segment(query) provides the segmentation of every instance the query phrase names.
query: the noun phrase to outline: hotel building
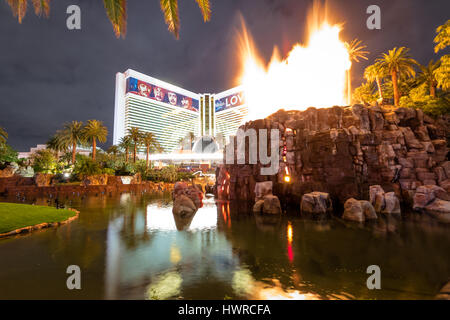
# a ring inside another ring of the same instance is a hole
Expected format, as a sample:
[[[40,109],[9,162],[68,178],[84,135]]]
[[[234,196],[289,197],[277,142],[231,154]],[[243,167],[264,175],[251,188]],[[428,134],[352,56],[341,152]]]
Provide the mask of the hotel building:
[[[218,94],[205,93],[201,94],[195,93],[129,69],[123,73],[116,73],[116,80],[114,125],[113,144],[119,144],[122,137],[124,137],[132,127],[137,127],[144,132],[152,132],[164,150],[164,152],[171,152],[179,148],[179,140],[185,138],[192,132],[197,137],[208,136],[216,138],[220,144],[226,143],[231,135],[235,135],[237,129],[242,123],[247,114],[247,109],[241,87],[237,87]]]

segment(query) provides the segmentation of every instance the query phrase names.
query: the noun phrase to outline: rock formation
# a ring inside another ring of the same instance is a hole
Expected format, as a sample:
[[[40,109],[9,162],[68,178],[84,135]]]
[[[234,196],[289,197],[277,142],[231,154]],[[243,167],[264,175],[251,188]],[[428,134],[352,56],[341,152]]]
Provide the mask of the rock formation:
[[[323,215],[331,213],[333,208],[331,199],[328,193],[320,192],[314,192],[308,193],[303,195],[302,198],[300,208],[301,213],[314,216],[319,215]]]
[[[377,215],[372,205],[369,201],[363,200],[358,200],[351,198],[345,202],[344,207],[344,212],[342,218],[348,220],[356,221],[361,222],[372,219],[377,219]]]
[[[273,183],[273,193],[278,196],[282,203],[292,203],[299,205],[303,195],[315,191],[329,193],[331,199],[342,206],[348,198],[369,199],[369,187],[378,184],[383,191],[383,196],[376,209],[384,212],[398,213],[399,205],[395,199],[411,204],[417,189],[424,185],[436,185],[449,192],[450,188],[450,166],[447,141],[448,129],[442,124],[442,120],[435,120],[423,114],[421,110],[383,106],[366,107],[361,105],[355,105],[351,107],[338,107],[318,109],[310,108],[305,111],[288,111],[280,110],[267,118],[248,122],[240,128],[244,130],[255,129],[259,139],[259,129],[278,129],[280,145],[280,164],[278,173],[273,175],[261,175],[262,164],[259,160],[254,164],[249,163],[249,147],[246,148],[246,164],[224,164],[218,168],[216,184],[217,196],[222,199],[252,201],[256,198],[255,185],[260,182],[269,181]],[[238,152],[236,140],[226,146],[234,149],[234,155]],[[285,182],[285,171],[290,173],[289,181]],[[268,134],[268,145],[270,145],[270,134]]]
[[[174,187],[172,194],[173,204],[173,210],[172,210],[174,214],[184,218],[185,217],[189,218],[193,216],[197,211],[197,210],[203,206],[202,200],[203,198],[203,193],[194,185],[190,185],[184,182],[177,182]]]
[[[281,214],[282,211],[280,202],[277,196],[272,195],[272,181],[264,181],[266,182],[255,183],[255,204],[253,207],[253,212],[257,213],[274,214]]]

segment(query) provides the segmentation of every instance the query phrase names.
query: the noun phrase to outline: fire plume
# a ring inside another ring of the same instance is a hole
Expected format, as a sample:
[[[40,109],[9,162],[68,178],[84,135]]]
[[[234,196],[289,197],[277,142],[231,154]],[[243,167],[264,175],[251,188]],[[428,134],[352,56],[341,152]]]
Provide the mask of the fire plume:
[[[259,56],[248,31],[243,22],[243,31],[240,38],[240,44],[243,69],[239,80],[243,87],[249,110],[247,120],[264,118],[280,109],[291,110],[304,110],[312,106],[319,108],[346,104],[346,74],[351,65],[349,55],[344,43],[339,36],[341,29],[340,25],[331,25],[324,14],[314,7],[308,18],[308,39],[305,46],[299,43],[295,44],[285,58],[280,58],[275,46],[271,60],[267,66]]]

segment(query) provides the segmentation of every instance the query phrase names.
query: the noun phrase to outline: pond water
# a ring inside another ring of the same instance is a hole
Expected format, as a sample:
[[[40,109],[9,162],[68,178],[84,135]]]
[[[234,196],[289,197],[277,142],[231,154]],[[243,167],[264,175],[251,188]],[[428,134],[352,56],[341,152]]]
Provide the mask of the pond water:
[[[281,217],[255,216],[240,204],[216,203],[210,198],[192,219],[180,219],[173,216],[170,196],[123,194],[115,197],[101,196],[58,200],[80,211],[79,219],[58,228],[47,229],[22,236],[0,240],[0,299],[280,299],[431,299],[450,278],[450,228],[430,220],[416,221],[410,219],[383,218],[371,224],[348,223],[336,218],[320,221],[301,218],[294,211]],[[67,275],[66,270],[69,265],[78,265],[81,269],[81,290],[68,290],[66,286]],[[378,265],[381,270],[381,290],[369,290],[365,284],[369,275],[366,271],[369,265]],[[34,203],[55,205],[52,199],[35,199]]]

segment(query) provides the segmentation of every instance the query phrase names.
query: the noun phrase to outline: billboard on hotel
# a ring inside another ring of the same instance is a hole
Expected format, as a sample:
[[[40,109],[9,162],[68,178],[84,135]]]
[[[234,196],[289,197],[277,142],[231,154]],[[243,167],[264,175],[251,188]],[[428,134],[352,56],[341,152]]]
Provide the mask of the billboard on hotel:
[[[175,106],[193,111],[199,111],[199,101],[190,97],[180,94],[164,88],[160,86],[155,85],[139,80],[135,78],[129,77],[127,80],[126,93],[131,93],[148,98],[154,100],[162,102]]]
[[[231,95],[218,99],[215,100],[215,112],[219,112],[222,111],[236,107],[243,105],[245,103],[244,92],[237,92]]]

